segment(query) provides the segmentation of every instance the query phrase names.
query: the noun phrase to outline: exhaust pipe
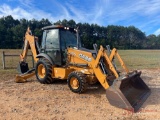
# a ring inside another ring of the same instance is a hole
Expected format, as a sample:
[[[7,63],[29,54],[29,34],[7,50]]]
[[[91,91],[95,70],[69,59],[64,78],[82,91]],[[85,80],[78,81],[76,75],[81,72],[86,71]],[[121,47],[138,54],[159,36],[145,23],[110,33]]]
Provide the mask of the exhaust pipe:
[[[151,93],[151,91],[141,78],[141,76],[140,78],[141,72],[135,72],[129,73],[127,77],[121,77],[115,80],[114,81],[112,85],[106,90],[106,96],[111,105],[121,108],[122,108],[129,111],[136,112],[137,112],[142,105],[149,96]]]

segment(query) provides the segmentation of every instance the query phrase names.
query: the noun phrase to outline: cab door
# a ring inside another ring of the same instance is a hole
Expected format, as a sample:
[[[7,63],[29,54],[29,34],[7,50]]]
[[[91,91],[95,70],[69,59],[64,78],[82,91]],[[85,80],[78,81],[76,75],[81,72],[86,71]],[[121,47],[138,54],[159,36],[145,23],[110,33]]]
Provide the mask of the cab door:
[[[45,53],[50,56],[56,65],[61,65],[61,54],[60,49],[59,34],[59,29],[50,29],[48,30],[44,30],[43,35],[42,45],[41,52]]]

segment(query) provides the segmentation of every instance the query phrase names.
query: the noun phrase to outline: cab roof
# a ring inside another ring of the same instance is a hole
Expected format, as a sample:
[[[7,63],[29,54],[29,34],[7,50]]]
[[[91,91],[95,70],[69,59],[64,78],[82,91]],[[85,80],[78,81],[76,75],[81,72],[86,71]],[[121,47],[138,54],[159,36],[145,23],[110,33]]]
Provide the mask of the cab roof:
[[[46,26],[42,28],[42,30],[55,29],[64,28],[64,26],[60,25],[53,25],[49,26]]]
[[[77,32],[77,29],[71,28],[72,27],[67,27],[60,25],[52,25],[50,26],[46,26],[41,29],[43,30],[56,29],[63,29],[75,32]]]

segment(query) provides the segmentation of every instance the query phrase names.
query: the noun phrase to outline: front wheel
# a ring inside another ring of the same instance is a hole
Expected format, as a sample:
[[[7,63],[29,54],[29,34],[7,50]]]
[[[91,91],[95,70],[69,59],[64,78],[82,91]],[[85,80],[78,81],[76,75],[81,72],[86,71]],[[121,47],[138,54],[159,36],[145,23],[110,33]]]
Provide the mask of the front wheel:
[[[74,71],[70,73],[67,80],[68,85],[71,91],[77,93],[82,93],[86,90],[87,86],[87,82],[85,76],[82,72],[80,72]]]

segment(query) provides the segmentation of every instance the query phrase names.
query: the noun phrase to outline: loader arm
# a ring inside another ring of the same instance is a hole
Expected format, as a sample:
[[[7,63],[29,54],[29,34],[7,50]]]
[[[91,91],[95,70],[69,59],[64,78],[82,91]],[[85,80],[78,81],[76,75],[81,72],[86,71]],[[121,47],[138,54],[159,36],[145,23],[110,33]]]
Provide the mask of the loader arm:
[[[100,48],[98,52],[97,56],[95,60],[95,62],[91,62],[94,72],[97,78],[101,84],[105,89],[109,88],[109,86],[107,80],[107,75],[103,73],[102,72],[102,71],[99,66],[100,58],[103,57],[104,57],[107,62],[109,66],[109,68],[112,72],[112,74],[113,72],[116,78],[120,77],[119,76],[113,65],[111,61],[107,55],[103,47],[101,45]]]
[[[112,61],[113,61],[114,56],[115,56],[119,59],[118,60],[123,68],[126,72],[127,73],[129,73],[129,71],[122,59],[116,49],[114,48],[111,53],[109,57],[109,60]],[[106,55],[106,54],[105,53],[105,55]]]

